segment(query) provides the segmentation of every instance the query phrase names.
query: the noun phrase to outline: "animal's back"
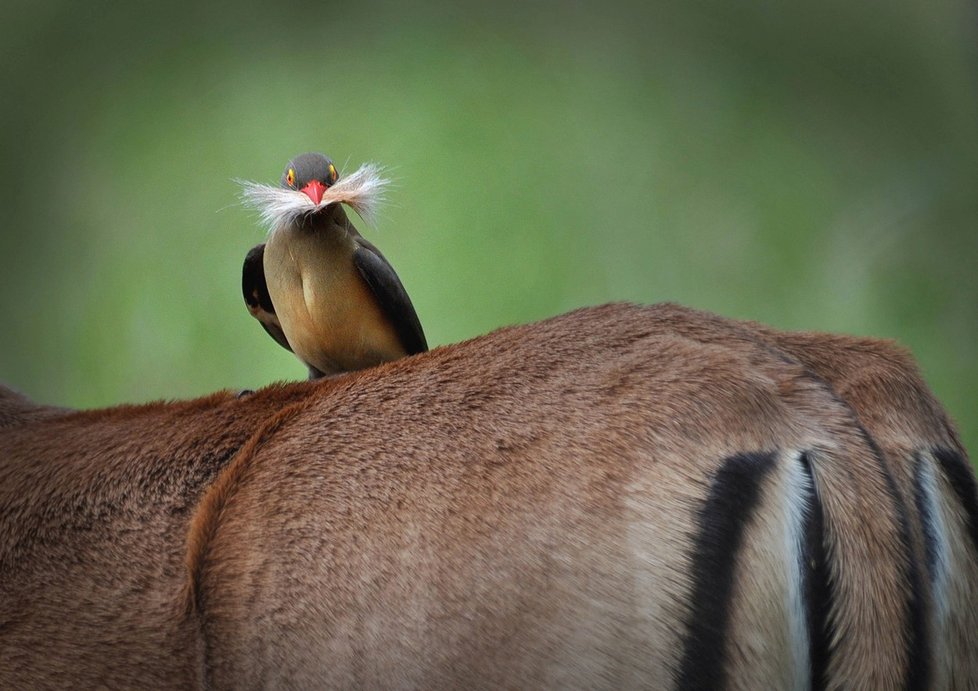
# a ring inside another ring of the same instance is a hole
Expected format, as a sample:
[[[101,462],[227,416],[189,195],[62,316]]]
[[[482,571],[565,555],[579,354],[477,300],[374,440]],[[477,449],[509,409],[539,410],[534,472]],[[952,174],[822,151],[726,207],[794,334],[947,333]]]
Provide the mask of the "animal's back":
[[[643,308],[615,304],[511,329],[348,376],[243,396],[79,413],[0,406],[0,687],[89,686],[507,687],[958,688],[977,683],[969,624],[976,616],[975,479],[936,400],[902,395],[903,387],[930,395],[907,361],[888,369],[890,402],[858,357],[893,359],[874,344],[781,333],[667,305]]]
[[[346,379],[288,419],[222,476],[216,501],[205,500],[195,522],[210,536],[190,558],[196,601],[208,647],[208,677],[218,688],[246,683],[333,686],[729,687],[733,688],[926,687],[933,678],[933,635],[921,622],[929,605],[920,593],[924,576],[905,521],[912,507],[893,489],[891,470],[849,406],[804,364],[735,324],[678,308],[610,306],[506,331]]]

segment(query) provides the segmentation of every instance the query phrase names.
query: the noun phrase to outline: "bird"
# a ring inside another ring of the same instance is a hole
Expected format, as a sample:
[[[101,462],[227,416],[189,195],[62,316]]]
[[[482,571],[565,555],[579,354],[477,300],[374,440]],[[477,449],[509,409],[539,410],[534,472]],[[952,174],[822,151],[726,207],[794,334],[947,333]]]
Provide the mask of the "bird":
[[[308,368],[310,380],[366,368],[429,350],[426,339],[414,306],[395,271],[381,252],[358,232],[341,205],[346,202],[368,221],[372,217],[374,204],[387,183],[376,166],[366,164],[349,176],[341,178],[332,160],[323,153],[303,153],[290,159],[277,186],[244,182],[243,199],[260,212],[269,229],[267,240],[247,252],[242,271],[242,291],[247,308],[277,343],[295,354]]]

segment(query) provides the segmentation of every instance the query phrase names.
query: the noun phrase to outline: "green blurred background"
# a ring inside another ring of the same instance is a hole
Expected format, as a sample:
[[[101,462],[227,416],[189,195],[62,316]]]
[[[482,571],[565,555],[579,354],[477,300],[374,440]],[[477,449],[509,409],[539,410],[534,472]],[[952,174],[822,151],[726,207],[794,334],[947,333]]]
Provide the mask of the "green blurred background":
[[[303,150],[326,150],[348,172],[367,160],[389,165],[396,184],[376,226],[360,228],[394,263],[412,297],[433,346],[465,339],[495,328],[612,300],[671,301],[786,328],[827,330],[896,338],[914,351],[927,378],[960,424],[972,454],[978,451],[978,85],[978,24],[972,4],[958,0],[781,2],[766,0],[669,0],[630,6],[561,2],[454,4],[240,2],[222,7],[177,2],[83,3],[4,0],[0,28],[0,188],[3,202],[0,379],[42,401],[83,407],[187,396],[305,377],[303,367],[265,335],[244,309],[239,286],[242,256],[263,237],[254,215],[239,206],[234,178],[275,181],[288,157]]]

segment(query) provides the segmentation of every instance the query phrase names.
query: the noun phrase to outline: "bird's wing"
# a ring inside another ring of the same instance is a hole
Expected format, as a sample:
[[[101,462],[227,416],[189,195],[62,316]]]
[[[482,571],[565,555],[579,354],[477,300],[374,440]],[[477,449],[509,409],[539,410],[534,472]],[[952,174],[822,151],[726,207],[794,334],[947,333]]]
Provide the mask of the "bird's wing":
[[[394,326],[402,345],[409,355],[427,351],[428,347],[420,322],[409,297],[394,270],[377,248],[360,236],[354,236],[357,247],[354,253],[354,264],[374,295],[381,309]]]
[[[280,322],[275,312],[268,290],[264,272],[263,259],[265,244],[262,243],[251,249],[246,256],[243,267],[242,280],[242,289],[245,302],[249,311],[261,324],[265,330],[275,341],[288,350],[292,350],[286,338]]]

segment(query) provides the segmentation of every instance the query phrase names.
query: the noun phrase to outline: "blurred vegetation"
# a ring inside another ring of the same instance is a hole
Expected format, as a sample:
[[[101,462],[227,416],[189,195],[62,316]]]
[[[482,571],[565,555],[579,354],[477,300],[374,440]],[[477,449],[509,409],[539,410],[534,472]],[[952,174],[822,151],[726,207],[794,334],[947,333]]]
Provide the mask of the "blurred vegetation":
[[[239,291],[241,258],[263,236],[253,215],[239,206],[234,178],[275,181],[289,155],[323,149],[350,171],[366,159],[389,165],[397,184],[376,228],[360,228],[390,258],[411,294],[432,345],[458,341],[510,323],[544,318],[578,306],[616,300],[671,301],[792,329],[828,330],[895,338],[914,350],[926,377],[959,422],[973,456],[978,449],[978,101],[976,16],[965,0],[778,3],[767,0],[673,0],[598,9],[584,2],[462,4],[340,3],[128,3],[6,0],[0,25],[0,192],[4,206],[0,379],[42,401],[85,407],[197,394],[305,376],[302,366],[266,336],[246,312]]]

